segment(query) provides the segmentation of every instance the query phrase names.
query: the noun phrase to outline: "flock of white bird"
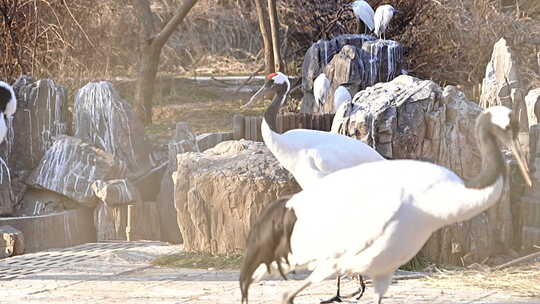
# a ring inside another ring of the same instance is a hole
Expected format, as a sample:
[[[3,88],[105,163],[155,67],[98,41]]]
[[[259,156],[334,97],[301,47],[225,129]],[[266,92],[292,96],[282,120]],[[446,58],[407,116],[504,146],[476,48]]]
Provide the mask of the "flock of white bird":
[[[5,82],[0,81],[0,139],[1,144],[4,140],[8,131],[7,122],[12,118],[16,111],[17,107],[17,101],[16,96],[12,87],[12,86]]]
[[[510,109],[500,106],[488,108],[478,116],[475,124],[478,147],[481,153],[482,169],[477,177],[464,181],[449,169],[432,163],[412,160],[386,160],[376,151],[362,141],[338,134],[314,130],[296,129],[279,134],[276,128],[276,117],[281,106],[285,103],[290,87],[288,77],[281,72],[267,75],[265,83],[244,106],[248,106],[269,92],[273,92],[274,97],[264,114],[261,129],[264,142],[282,166],[293,175],[302,188],[301,192],[268,205],[250,231],[240,276],[242,303],[248,303],[248,290],[253,283],[262,279],[266,273],[278,273],[285,278],[288,272],[304,268],[312,271],[301,287],[284,294],[282,304],[292,304],[295,297],[308,286],[333,276],[360,274],[371,277],[377,303],[381,304],[395,271],[417,254],[433,232],[444,226],[469,219],[494,205],[501,198],[505,176],[505,164],[501,150],[501,144],[510,148],[528,185],[532,185],[527,166],[517,143],[517,125]],[[356,15],[379,36],[383,34],[395,10],[389,5],[380,6],[375,13],[365,1],[359,0],[351,4]],[[326,98],[330,82],[322,73],[314,82],[314,99],[319,103]],[[341,301],[338,282],[338,295],[328,301]],[[346,97],[343,102],[350,102],[352,98],[341,91]],[[363,285],[356,294],[363,295]],[[375,16],[374,24],[369,22]]]
[[[385,39],[385,33],[395,13],[400,11],[389,5],[381,5],[374,11],[372,7],[365,0],[356,0],[351,5],[352,8],[355,15],[364,25],[366,32],[372,31],[377,37]],[[327,76],[322,72],[314,81],[313,86],[313,94],[316,102],[321,109],[324,106],[331,87],[331,83]],[[335,113],[341,104],[348,102],[352,100],[352,95],[346,87],[345,85],[341,84],[334,92],[333,110]]]

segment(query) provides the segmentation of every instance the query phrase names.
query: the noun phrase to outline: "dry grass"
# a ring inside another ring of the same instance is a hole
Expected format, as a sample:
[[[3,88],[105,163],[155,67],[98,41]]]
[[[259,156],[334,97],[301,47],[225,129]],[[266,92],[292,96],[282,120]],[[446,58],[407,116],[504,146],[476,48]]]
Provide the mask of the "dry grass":
[[[528,265],[518,266],[496,271],[490,271],[489,268],[472,270],[473,269],[461,270],[446,270],[425,279],[430,286],[441,288],[459,288],[476,287],[485,289],[502,290],[510,291],[525,297],[540,297],[540,262],[536,262]]]
[[[195,268],[202,269],[213,268],[218,270],[229,269],[239,269],[242,261],[242,255],[219,255],[215,256],[203,253],[197,253],[183,252],[175,254],[162,256],[151,261],[151,264],[159,266],[183,268]]]

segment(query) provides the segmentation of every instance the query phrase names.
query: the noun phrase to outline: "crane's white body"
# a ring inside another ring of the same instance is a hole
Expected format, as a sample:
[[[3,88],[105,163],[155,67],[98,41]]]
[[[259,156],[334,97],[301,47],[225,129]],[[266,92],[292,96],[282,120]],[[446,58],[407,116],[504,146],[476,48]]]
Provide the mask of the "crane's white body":
[[[7,84],[6,82],[0,81],[0,87],[2,87],[8,90],[11,94],[11,99],[7,102],[6,107],[4,113],[8,118],[12,117],[15,113],[17,108],[17,103],[16,96],[13,89],[11,85]]]
[[[374,15],[375,13],[373,9],[366,1],[362,0],[358,0],[353,2],[351,6],[356,17],[362,21],[372,32],[374,28]]]
[[[363,164],[355,167],[335,172],[316,182],[309,188],[294,196],[287,204],[287,208],[292,208],[298,217],[291,236],[291,254],[289,258],[292,268],[303,266],[314,271],[308,279],[311,283],[319,282],[335,274],[346,274],[359,273],[373,277],[375,293],[382,296],[386,291],[395,270],[416,255],[433,232],[445,225],[470,218],[494,204],[500,197],[503,187],[503,178],[499,178],[493,186],[486,189],[468,189],[457,175],[445,168],[431,163],[409,160],[389,161]],[[321,191],[321,189],[334,189],[334,191]],[[413,171],[416,178],[410,178]]]
[[[376,10],[374,16],[374,33],[380,38],[385,32],[394,14],[395,9],[390,5],[380,5]]]
[[[275,133],[269,127],[263,119],[262,128],[262,134],[264,141],[267,146],[283,167],[291,173],[302,188],[305,189],[323,177],[335,171],[347,168],[363,163],[384,160],[381,155],[368,145],[359,140],[342,135],[328,132],[314,130],[298,129],[291,130],[282,134]]]
[[[346,87],[342,86],[338,86],[335,91],[334,94],[334,112],[337,112],[338,108],[344,103],[350,102],[352,101],[352,97],[349,91]]]
[[[314,80],[313,87],[313,92],[315,99],[315,101],[320,105],[318,106],[323,106],[326,100],[327,95],[330,88],[330,81],[323,72]]]

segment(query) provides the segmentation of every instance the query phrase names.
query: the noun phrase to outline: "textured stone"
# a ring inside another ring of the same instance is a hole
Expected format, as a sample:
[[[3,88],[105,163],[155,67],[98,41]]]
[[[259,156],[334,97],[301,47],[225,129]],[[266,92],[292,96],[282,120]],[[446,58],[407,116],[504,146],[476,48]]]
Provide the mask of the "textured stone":
[[[25,250],[25,246],[24,237],[22,232],[8,225],[3,225],[5,226],[0,226],[0,258],[8,257],[14,255],[19,255],[23,254]]]
[[[102,180],[96,180],[92,185],[92,189],[97,197],[103,202],[109,206],[122,205],[135,204],[142,201],[139,192],[131,182],[125,179],[115,179],[106,181]]]
[[[56,192],[66,196],[81,204],[93,207],[97,203],[97,199],[91,188],[91,186],[95,180],[106,180],[124,177],[127,171],[124,163],[116,159],[110,154],[91,145],[77,138],[68,136],[60,136],[46,153],[41,161],[28,178],[27,183],[34,187],[41,188]]]
[[[395,159],[415,159],[429,161],[447,167],[466,180],[477,175],[480,169],[481,163],[474,133],[475,118],[482,110],[479,106],[468,100],[464,94],[451,85],[443,89],[433,82],[402,75],[388,83],[380,83],[358,93],[351,104],[338,110],[331,131],[360,139],[375,147],[383,156]],[[466,256],[468,261],[480,261],[491,254],[510,247],[513,242],[513,223],[510,199],[510,181],[508,181],[501,201],[492,208],[471,220],[444,228],[435,232],[422,251],[435,262],[446,264],[461,264],[461,259]],[[502,244],[505,248],[498,248]]]
[[[255,221],[264,206],[281,196],[291,194],[300,190],[290,173],[283,169],[267,148],[261,143],[242,140],[224,142],[202,153],[186,153],[178,155],[178,166],[173,178],[175,188],[174,195],[175,206],[177,210],[178,224],[183,235],[185,250],[190,251],[199,251],[217,254],[239,253],[245,246],[245,242],[250,225]]]
[[[116,158],[125,162],[128,168],[130,176],[137,176],[150,169],[148,144],[144,134],[144,127],[129,103],[122,99],[110,82],[91,82],[80,89],[76,94],[74,108],[74,136],[80,138],[84,141],[94,145],[111,154]]]
[[[540,118],[540,103],[538,102],[540,99],[540,88],[537,89],[531,90],[530,90],[526,96],[525,101],[527,109],[527,113],[529,125],[530,128],[531,126],[539,123],[538,118]]]

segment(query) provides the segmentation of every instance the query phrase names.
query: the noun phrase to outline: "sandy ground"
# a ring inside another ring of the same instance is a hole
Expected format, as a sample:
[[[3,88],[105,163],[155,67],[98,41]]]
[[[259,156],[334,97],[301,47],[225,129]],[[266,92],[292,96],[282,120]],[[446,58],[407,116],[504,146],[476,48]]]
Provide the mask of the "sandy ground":
[[[224,271],[168,268],[153,266],[148,262],[160,255],[181,251],[181,246],[155,242],[111,242],[109,243],[86,244],[74,247],[30,254],[0,260],[0,303],[191,303],[195,304],[210,303],[240,303],[240,293],[238,285],[238,271]],[[520,296],[511,292],[499,290],[488,290],[471,287],[444,288],[433,286],[428,279],[413,275],[414,279],[403,279],[412,276],[408,273],[400,272],[387,293],[383,303],[387,304],[406,303],[454,303],[517,304],[540,303],[540,299]],[[269,279],[254,285],[250,290],[250,303],[280,303],[282,293],[301,284],[299,280],[287,280]],[[295,304],[314,304],[333,295],[335,291],[335,282],[330,279],[307,289],[297,297]],[[368,284],[366,295],[357,303],[373,303],[372,287]],[[345,286],[352,289],[357,282],[348,281]],[[354,300],[345,303],[356,303]],[[304,276],[300,273],[297,278]]]

